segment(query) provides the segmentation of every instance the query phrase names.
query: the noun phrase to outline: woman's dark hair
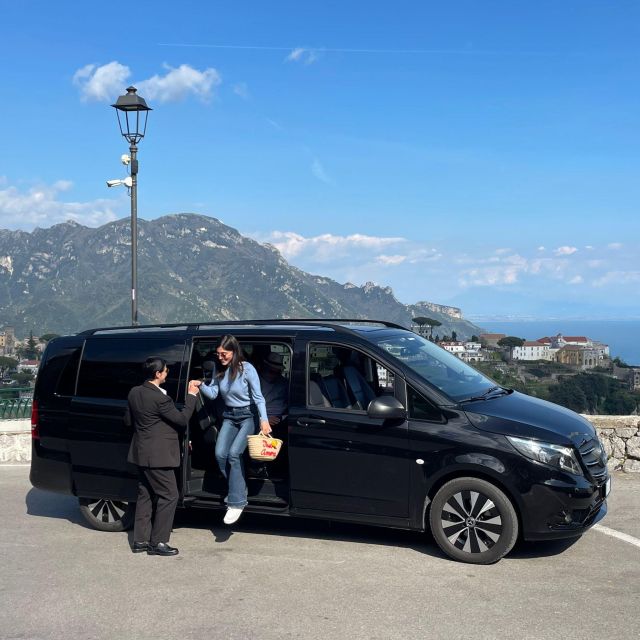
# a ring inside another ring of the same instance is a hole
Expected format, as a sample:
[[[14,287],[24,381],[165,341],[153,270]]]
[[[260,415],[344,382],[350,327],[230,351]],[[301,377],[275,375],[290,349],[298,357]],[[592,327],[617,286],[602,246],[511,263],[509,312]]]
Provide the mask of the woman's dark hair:
[[[228,334],[221,337],[218,342],[216,348],[220,348],[226,351],[230,351],[233,353],[232,358],[228,366],[223,368],[221,366],[218,370],[217,375],[218,379],[223,377],[227,368],[230,369],[229,381],[233,381],[242,370],[242,364],[244,357],[242,349],[239,343],[235,337],[229,334]]]
[[[158,357],[148,357],[142,366],[145,378],[145,380],[154,380],[156,373],[164,371],[167,364],[166,360],[162,358]]]

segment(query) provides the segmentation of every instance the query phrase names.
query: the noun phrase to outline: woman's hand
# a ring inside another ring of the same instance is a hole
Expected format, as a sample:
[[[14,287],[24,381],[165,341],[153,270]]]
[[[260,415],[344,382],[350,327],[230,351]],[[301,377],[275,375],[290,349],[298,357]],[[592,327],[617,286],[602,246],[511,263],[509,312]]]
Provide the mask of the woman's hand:
[[[201,385],[201,381],[197,380],[190,380],[188,384],[188,393],[193,395],[197,395],[199,390],[199,386]]]
[[[260,430],[263,435],[268,436],[272,431],[271,425],[270,425],[268,420],[261,420],[260,423]]]

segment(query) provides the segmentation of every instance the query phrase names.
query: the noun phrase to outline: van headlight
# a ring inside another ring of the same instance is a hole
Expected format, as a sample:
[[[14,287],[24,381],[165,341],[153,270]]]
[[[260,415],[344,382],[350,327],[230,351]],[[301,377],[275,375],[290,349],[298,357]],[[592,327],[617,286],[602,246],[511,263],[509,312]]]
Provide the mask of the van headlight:
[[[573,451],[571,448],[559,445],[523,438],[507,436],[508,440],[516,449],[521,454],[531,459],[576,475],[583,475],[582,471]]]

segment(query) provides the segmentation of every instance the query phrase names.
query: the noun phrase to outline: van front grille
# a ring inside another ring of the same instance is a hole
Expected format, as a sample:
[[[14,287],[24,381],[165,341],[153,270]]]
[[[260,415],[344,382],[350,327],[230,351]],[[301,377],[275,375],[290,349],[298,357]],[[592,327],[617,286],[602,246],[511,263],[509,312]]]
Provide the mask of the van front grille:
[[[599,480],[607,476],[607,472],[606,455],[598,439],[591,439],[584,442],[579,448],[579,452],[583,462],[589,473],[594,479]]]

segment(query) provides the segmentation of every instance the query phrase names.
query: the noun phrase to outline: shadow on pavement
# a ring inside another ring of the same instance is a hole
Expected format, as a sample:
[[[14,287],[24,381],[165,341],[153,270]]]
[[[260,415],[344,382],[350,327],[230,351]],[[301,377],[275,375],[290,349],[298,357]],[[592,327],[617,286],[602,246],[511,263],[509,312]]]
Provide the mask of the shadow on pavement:
[[[257,514],[245,514],[234,528],[228,527],[221,522],[221,511],[210,512],[193,509],[180,511],[176,515],[174,528],[184,527],[206,529],[210,530],[217,543],[226,543],[234,533],[239,532],[290,538],[303,538],[321,540],[334,540],[338,541],[406,548],[437,558],[446,558],[433,541],[430,534],[410,531],[387,529],[364,525],[299,518],[291,518]]]
[[[534,559],[559,555],[564,552],[580,540],[580,536],[572,538],[546,541],[519,541],[511,552],[506,557],[506,559],[517,559],[521,560]]]
[[[80,513],[77,498],[39,490],[40,489],[31,488],[25,497],[26,511],[28,515],[34,516],[65,519],[72,523],[81,525],[86,528],[90,528]]]

